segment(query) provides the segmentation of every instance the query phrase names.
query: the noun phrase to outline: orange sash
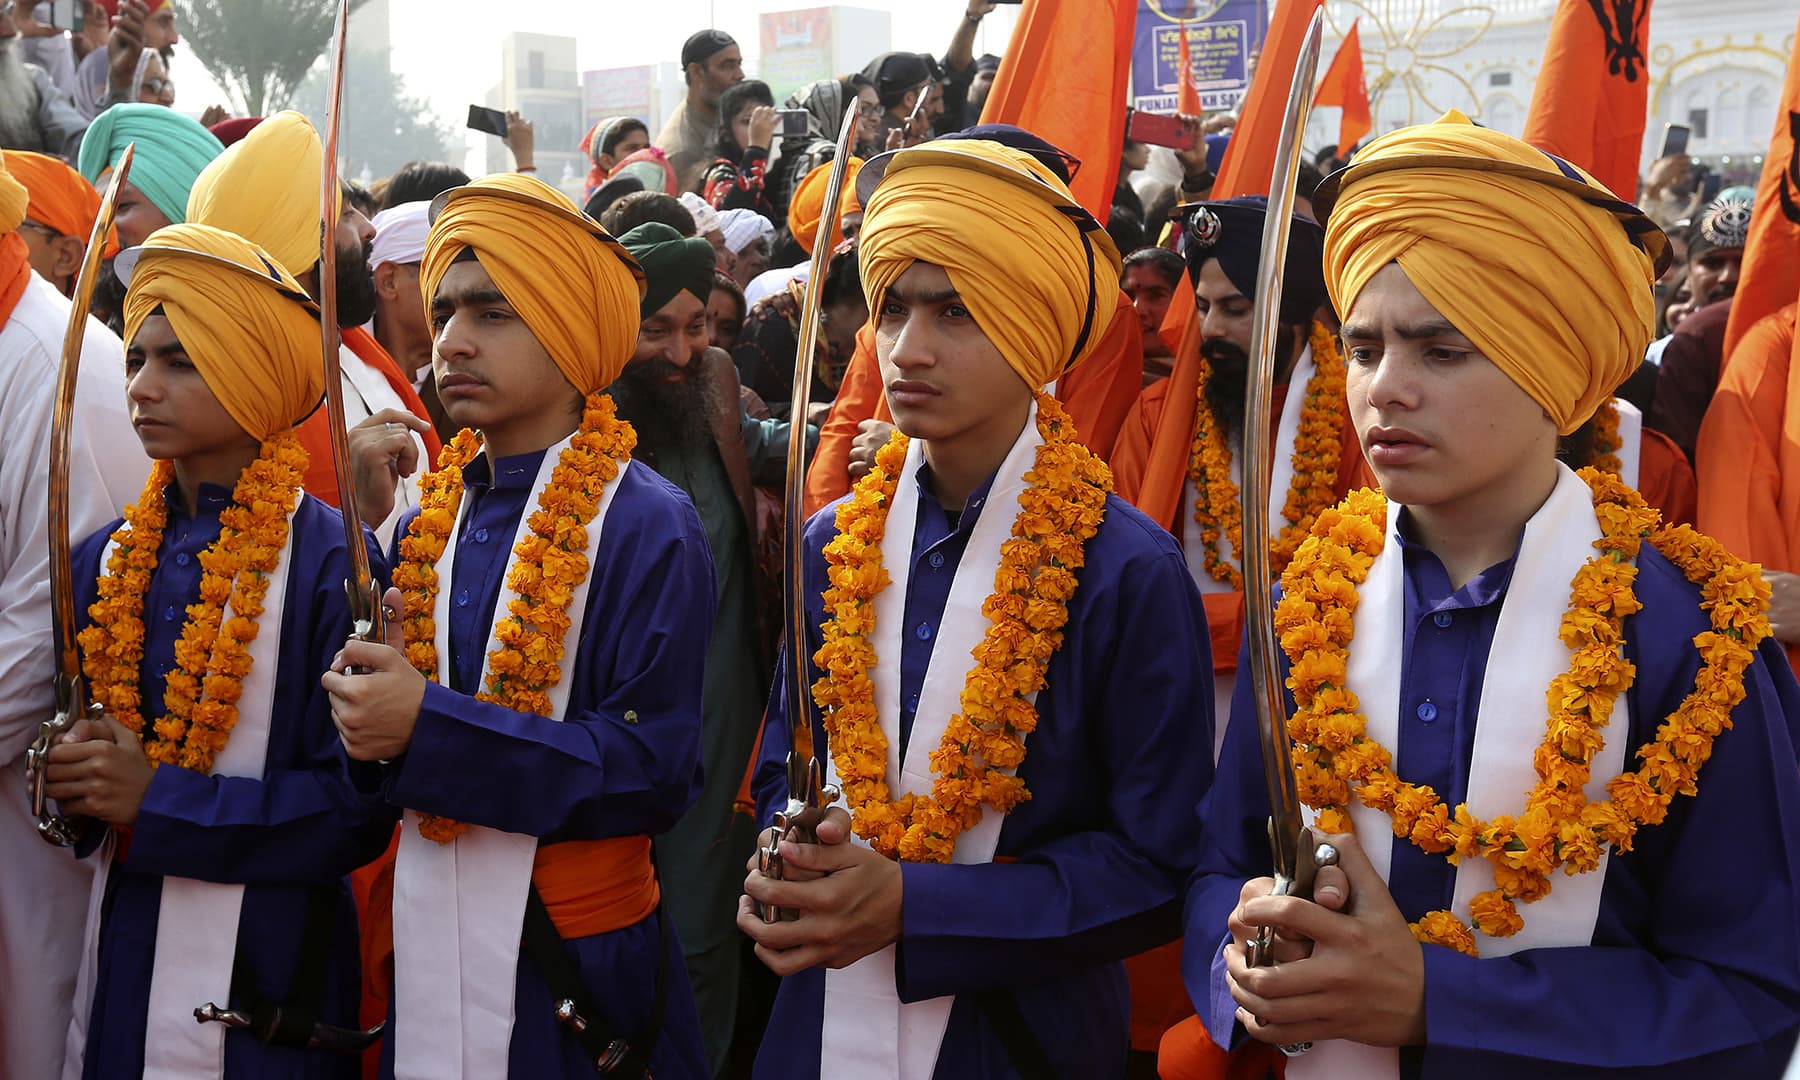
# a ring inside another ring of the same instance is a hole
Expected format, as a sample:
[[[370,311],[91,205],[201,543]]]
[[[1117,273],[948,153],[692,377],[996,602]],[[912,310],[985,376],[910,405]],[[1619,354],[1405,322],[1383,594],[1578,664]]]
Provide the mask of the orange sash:
[[[30,279],[31,271],[27,246],[17,231],[4,233],[0,241],[0,326],[9,320]]]
[[[302,483],[307,492],[337,508],[340,503],[325,409],[322,405],[296,427],[296,433],[309,455],[309,464]],[[374,338],[359,327],[342,331],[342,342],[358,357],[377,371],[401,399],[406,408],[420,418],[429,421],[430,416],[408,378],[401,373],[397,364]],[[421,472],[434,465],[442,444],[433,429],[420,434],[426,453],[426,461],[421,464]]]

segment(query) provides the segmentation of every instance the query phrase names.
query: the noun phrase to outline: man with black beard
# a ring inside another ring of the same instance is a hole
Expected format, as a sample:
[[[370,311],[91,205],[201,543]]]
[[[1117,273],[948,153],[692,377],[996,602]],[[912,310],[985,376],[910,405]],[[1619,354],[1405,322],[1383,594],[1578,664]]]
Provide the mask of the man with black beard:
[[[724,1066],[733,1038],[744,969],[735,919],[743,874],[740,866],[722,854],[747,850],[755,838],[753,821],[733,807],[755,743],[773,662],[757,633],[753,505],[734,373],[728,357],[709,348],[706,314],[716,260],[710,242],[686,236],[662,222],[646,222],[624,233],[619,240],[644,269],[646,285],[636,352],[608,391],[639,437],[633,455],[688,494],[700,516],[712,553],[718,591],[716,617],[704,668],[702,758],[706,772],[700,797],[674,829],[656,838],[657,863],[663,876],[665,900],[684,948],[711,1067],[716,1073]]]
[[[411,380],[363,327],[375,314],[376,293],[369,263],[375,229],[346,197],[342,202],[336,229],[338,323],[343,330],[340,360],[359,512],[386,546],[403,511],[418,502],[413,476],[421,464],[434,461],[440,444]],[[187,221],[219,227],[255,242],[282,264],[311,295],[317,295],[319,257],[318,178],[324,158],[319,136],[304,116],[291,110],[266,119],[207,166],[193,185],[187,208]],[[340,502],[324,409],[320,409],[296,429],[311,458],[305,476],[305,490],[335,506]]]

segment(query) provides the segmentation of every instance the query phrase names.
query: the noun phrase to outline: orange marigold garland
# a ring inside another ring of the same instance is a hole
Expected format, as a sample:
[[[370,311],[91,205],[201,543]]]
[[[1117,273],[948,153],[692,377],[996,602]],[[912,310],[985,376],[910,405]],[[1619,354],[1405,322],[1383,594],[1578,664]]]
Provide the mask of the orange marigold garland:
[[[1623,466],[1619,453],[1623,445],[1619,430],[1620,418],[1616,401],[1609,398],[1601,404],[1595,414],[1590,465],[1600,471],[1618,476],[1622,472]]]
[[[164,682],[165,713],[145,735],[140,684],[145,636],[142,612],[167,520],[166,490],[174,480],[174,463],[158,460],[139,499],[128,507],[122,525],[110,536],[114,546],[98,583],[98,599],[88,609],[93,623],[79,634],[84,671],[97,700],[128,729],[141,736],[146,757],[153,765],[174,764],[207,775],[236,724],[242,682],[251,669],[250,645],[256,638],[271,573],[277,568],[307,464],[307,453],[291,431],[265,439],[259,457],[240,473],[230,505],[220,513],[220,535],[199,557],[202,570],[198,601],[186,608],[187,619],[175,646],[176,665]],[[223,618],[228,603],[233,617]]]
[[[1429,786],[1408,784],[1394,775],[1390,751],[1365,736],[1366,720],[1345,681],[1358,589],[1385,541],[1386,502],[1378,492],[1360,490],[1321,515],[1283,577],[1284,594],[1275,611],[1276,630],[1291,665],[1289,679],[1297,707],[1289,722],[1300,799],[1318,811],[1318,827],[1327,832],[1350,832],[1349,797],[1391,816],[1394,834],[1453,863],[1474,855],[1492,862],[1497,888],[1474,896],[1467,922],[1447,910],[1433,911],[1411,926],[1416,938],[1476,955],[1475,932],[1506,938],[1523,928],[1517,905],[1547,896],[1553,871],[1573,875],[1593,871],[1605,846],[1628,853],[1639,826],[1660,824],[1675,795],[1695,795],[1697,772],[1710,756],[1713,738],[1731,726],[1730,711],[1745,698],[1744,675],[1768,629],[1769,588],[1756,565],[1740,562],[1716,542],[1684,525],[1671,527],[1615,476],[1588,467],[1579,473],[1591,488],[1603,536],[1571,585],[1571,599],[1558,633],[1573,653],[1569,669],[1548,687],[1546,737],[1533,756],[1539,780],[1527,795],[1524,813],[1480,821],[1462,804],[1450,810]],[[1591,803],[1583,793],[1614,702],[1633,683],[1636,668],[1622,656],[1624,618],[1642,608],[1633,591],[1638,550],[1646,540],[1699,587],[1710,628],[1693,639],[1703,659],[1692,691],[1634,755],[1640,766],[1609,781],[1607,801]]]
[[[587,527],[595,517],[606,486],[613,481],[637,442],[631,424],[618,418],[612,398],[596,392],[587,396],[580,428],[560,456],[527,522],[529,531],[516,543],[505,585],[518,594],[493,630],[499,646],[486,656],[487,681],[475,698],[519,711],[548,716],[552,712],[548,690],[560,681],[573,593],[589,573]],[[420,508],[400,546],[401,562],[394,572],[394,585],[402,590],[405,606],[404,632],[407,660],[432,682],[440,679],[434,612],[440,584],[437,566],[457,521],[463,489],[462,469],[482,447],[478,434],[466,428],[441,450],[436,469],[420,479]],[[419,834],[438,843],[449,843],[467,828],[466,823],[422,813]]]
[[[1345,397],[1345,363],[1334,336],[1315,320],[1308,338],[1316,369],[1308,380],[1291,458],[1293,473],[1282,510],[1285,523],[1271,542],[1271,566],[1279,574],[1306,536],[1317,514],[1335,501]],[[1231,477],[1232,453],[1205,397],[1212,370],[1203,356],[1199,363],[1195,435],[1187,473],[1196,490],[1194,516],[1204,550],[1206,568],[1214,580],[1242,590],[1241,572],[1221,555],[1219,541],[1222,533],[1236,553],[1243,547],[1239,487]]]
[[[934,779],[930,793],[893,799],[887,781],[887,738],[880,725],[871,675],[878,661],[871,643],[877,594],[891,583],[880,554],[886,519],[906,456],[908,439],[897,432],[836,514],[837,536],[824,548],[829,586],[824,595],[824,643],[813,659],[824,674],[813,686],[856,833],[890,859],[948,863],[960,835],[981,820],[983,803],[1004,814],[1031,795],[1015,771],[1025,758],[1025,741],[1039,717],[1029,695],[1045,686],[1046,666],[1059,647],[1088,541],[1098,529],[1112,484],[1109,468],[1075,439],[1072,423],[1056,399],[1039,393],[1037,423],[1044,440],[1026,477],[1010,539],[1002,543],[993,591],[982,607],[991,624],[972,654],[975,661],[940,746],[929,755]]]

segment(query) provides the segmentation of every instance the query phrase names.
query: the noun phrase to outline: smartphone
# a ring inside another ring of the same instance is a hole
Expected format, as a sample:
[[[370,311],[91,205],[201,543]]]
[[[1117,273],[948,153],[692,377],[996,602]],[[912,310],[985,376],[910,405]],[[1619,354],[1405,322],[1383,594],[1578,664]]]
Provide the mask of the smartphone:
[[[470,105],[468,111],[467,127],[472,129],[503,138],[507,135],[508,126],[505,112],[477,105]]]
[[[50,13],[48,23],[51,27],[79,32],[85,28],[85,4],[77,0],[50,0]]]
[[[1709,204],[1718,197],[1723,185],[1723,175],[1718,173],[1710,173],[1703,178],[1701,191],[1702,205]]]
[[[808,127],[809,113],[803,109],[780,109],[778,113],[780,120],[779,135],[784,138],[804,137],[807,133]]]
[[[1133,110],[1129,114],[1125,138],[1135,142],[1167,147],[1179,150],[1192,150],[1196,144],[1199,134],[1198,129],[1183,122],[1180,117]]]
[[[1691,130],[1689,126],[1671,122],[1665,124],[1658,157],[1663,158],[1687,153]]]

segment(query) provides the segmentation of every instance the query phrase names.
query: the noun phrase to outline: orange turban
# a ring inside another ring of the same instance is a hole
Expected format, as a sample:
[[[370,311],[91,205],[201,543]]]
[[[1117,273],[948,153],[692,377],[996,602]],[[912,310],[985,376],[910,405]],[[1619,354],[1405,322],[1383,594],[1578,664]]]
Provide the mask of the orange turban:
[[[295,277],[311,271],[320,261],[320,184],[323,161],[322,141],[310,122],[299,112],[285,111],[270,117],[208,164],[195,181],[188,199],[186,219],[232,232],[261,246]]]
[[[798,184],[790,200],[788,219],[789,231],[798,245],[810,256],[815,243],[832,165],[829,161],[814,168]],[[862,209],[855,192],[856,177],[863,164],[863,159],[853,157],[847,162],[845,182],[841,198],[839,223],[834,227],[830,247],[834,249],[843,240],[842,217]]]
[[[610,234],[560,192],[532,176],[510,173],[492,175],[446,192],[427,239],[421,273],[422,292],[428,309],[445,274],[463,250],[473,249],[485,270],[568,380],[582,394],[611,385],[635,351],[645,279],[640,266]]]
[[[942,266],[977,323],[1015,372],[1034,390],[1045,386],[1088,355],[1105,334],[1116,313],[1121,260],[1112,238],[1075,200],[1065,185],[1032,155],[984,140],[953,140],[928,143],[897,153],[868,201],[859,242],[861,275],[870,310],[877,312],[888,287],[916,261]]]
[[[85,242],[91,232],[100,207],[100,195],[82,175],[59,159],[35,152],[13,150],[6,153],[5,162],[7,171],[25,186],[29,194],[27,217],[64,235],[78,237]]]
[[[19,151],[5,151],[0,157],[0,232],[13,232],[26,219],[30,198],[27,188],[11,174],[11,165]]]
[[[126,343],[132,341],[146,318],[161,308],[199,373],[230,416],[258,441],[294,426],[317,406],[323,394],[322,342],[317,310],[292,276],[280,268],[262,248],[238,236],[209,226],[189,223],[169,226],[154,232],[136,252],[137,260],[127,271],[129,279],[124,307]]]
[[[1578,168],[1452,111],[1434,123],[1403,128],[1371,142],[1349,167],[1331,176],[1313,199],[1317,215],[1326,225],[1324,276],[1336,310],[1347,316],[1367,280],[1389,263],[1398,263],[1423,296],[1547,412],[1564,435],[1578,429],[1641,363],[1654,326],[1654,283],[1667,256],[1667,239],[1647,218]]]

